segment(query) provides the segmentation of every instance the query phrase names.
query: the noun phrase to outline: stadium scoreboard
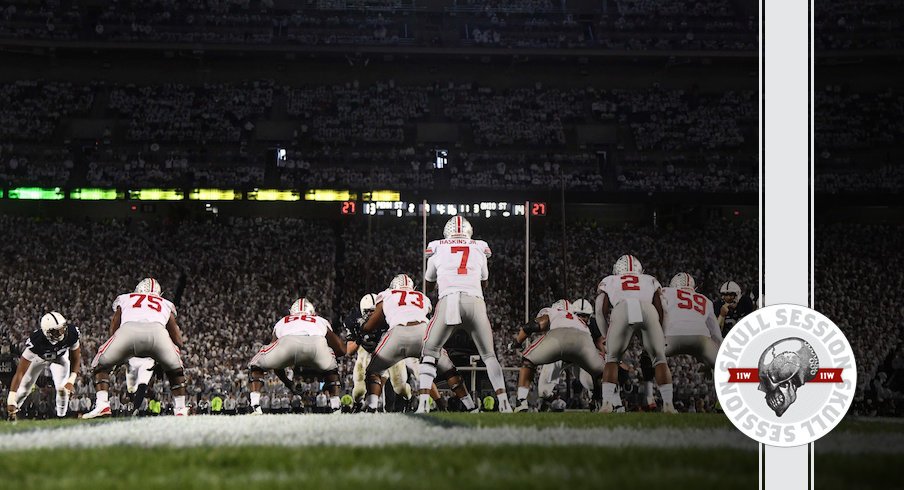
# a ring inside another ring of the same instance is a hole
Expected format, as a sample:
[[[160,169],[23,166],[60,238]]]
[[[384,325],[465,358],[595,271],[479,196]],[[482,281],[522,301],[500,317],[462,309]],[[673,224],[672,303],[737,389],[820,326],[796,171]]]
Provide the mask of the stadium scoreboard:
[[[504,201],[485,201],[466,203],[430,203],[399,201],[372,201],[359,204],[353,200],[341,203],[340,212],[344,215],[353,215],[359,212],[364,215],[379,216],[414,217],[423,215],[425,210],[427,215],[434,216],[452,216],[459,215],[467,217],[482,217],[486,218],[495,217],[513,217],[524,216],[527,212],[532,216],[546,216],[547,206],[545,202],[530,202],[527,208],[524,203],[515,203]]]

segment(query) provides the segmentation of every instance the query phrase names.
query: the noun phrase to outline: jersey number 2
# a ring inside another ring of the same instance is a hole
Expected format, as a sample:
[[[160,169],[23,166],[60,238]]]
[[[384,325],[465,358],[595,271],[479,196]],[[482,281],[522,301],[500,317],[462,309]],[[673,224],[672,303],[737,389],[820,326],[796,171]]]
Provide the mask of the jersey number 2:
[[[151,309],[155,311],[160,312],[162,308],[159,297],[149,295],[133,293],[134,294],[130,294],[130,298],[138,298],[136,302],[133,304],[133,308],[140,308],[145,300],[147,302],[147,306]]]
[[[461,252],[463,255],[459,266],[456,272],[460,275],[464,275],[467,274],[467,264],[469,256],[470,248],[468,247],[451,247],[451,253],[457,253]]]
[[[621,275],[622,284],[622,290],[627,291],[639,291],[640,289],[638,284],[639,280],[638,276],[632,275]]]

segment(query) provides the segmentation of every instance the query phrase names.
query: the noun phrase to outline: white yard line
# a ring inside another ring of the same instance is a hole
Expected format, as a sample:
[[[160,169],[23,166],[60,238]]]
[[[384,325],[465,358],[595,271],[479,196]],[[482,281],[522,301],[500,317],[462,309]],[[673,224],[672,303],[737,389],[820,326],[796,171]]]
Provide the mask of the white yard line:
[[[273,415],[258,417],[199,416],[186,418],[165,417],[41,429],[0,435],[0,451],[65,448],[90,448],[120,446],[152,447],[259,446],[303,447],[308,446],[378,447],[394,445],[425,447],[482,445],[487,446],[504,446],[508,445],[679,448],[756,450],[757,444],[732,429],[648,428],[619,427],[586,429],[558,427],[501,427],[485,428],[444,425],[417,417],[392,414],[358,414],[350,416],[317,416]],[[900,437],[890,437],[885,434],[837,433],[818,444],[818,452],[856,453],[865,452],[902,452]]]

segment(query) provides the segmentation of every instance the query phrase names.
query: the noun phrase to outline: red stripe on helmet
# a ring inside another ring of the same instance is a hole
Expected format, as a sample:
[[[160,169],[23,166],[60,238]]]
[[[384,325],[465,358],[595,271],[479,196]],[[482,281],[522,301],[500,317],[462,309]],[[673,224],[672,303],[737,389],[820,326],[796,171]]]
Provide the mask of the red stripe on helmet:
[[[461,218],[460,216],[456,216],[456,232],[460,234],[462,231],[462,225]]]

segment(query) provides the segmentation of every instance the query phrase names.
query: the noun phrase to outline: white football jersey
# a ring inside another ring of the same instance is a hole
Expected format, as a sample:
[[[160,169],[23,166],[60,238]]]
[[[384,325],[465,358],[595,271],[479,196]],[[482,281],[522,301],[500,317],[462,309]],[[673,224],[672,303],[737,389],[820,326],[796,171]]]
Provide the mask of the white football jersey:
[[[604,278],[600,283],[598,287],[598,292],[605,292],[609,299],[610,304],[614,307],[622,301],[626,299],[636,299],[643,303],[652,303],[654,296],[661,286],[657,279],[649,275],[632,273],[628,273],[620,275],[611,275]]]
[[[664,334],[668,336],[690,335],[710,337],[713,332],[721,332],[714,311],[713,303],[706,297],[688,288],[675,288],[667,287],[662,289],[662,300],[664,313],[663,328]]]
[[[327,331],[332,329],[330,322],[322,317],[302,314],[295,315],[287,315],[275,324],[273,331],[274,335],[278,338],[291,335],[306,336],[317,336],[326,337]]]
[[[430,257],[427,263],[426,280],[437,283],[440,298],[455,292],[459,292],[482,298],[482,291],[481,280],[488,280],[488,269],[487,258],[492,254],[486,242],[479,240],[454,238],[433,241],[428,245],[427,253]]]
[[[411,322],[419,322],[426,323],[428,315],[432,308],[431,300],[419,291],[400,289],[395,290],[387,289],[377,295],[377,303],[383,302],[383,313],[390,329],[398,325],[406,325]]]
[[[548,307],[543,309],[537,314],[537,318],[545,315],[549,316],[549,326],[550,330],[561,328],[574,328],[585,332],[590,333],[589,328],[586,323],[575,314],[566,310],[559,308]]]
[[[118,296],[113,303],[112,308],[115,312],[118,307],[122,309],[121,320],[121,324],[133,322],[158,323],[165,326],[168,322],[171,316],[176,314],[175,306],[168,300],[159,296],[140,293],[127,293]]]

